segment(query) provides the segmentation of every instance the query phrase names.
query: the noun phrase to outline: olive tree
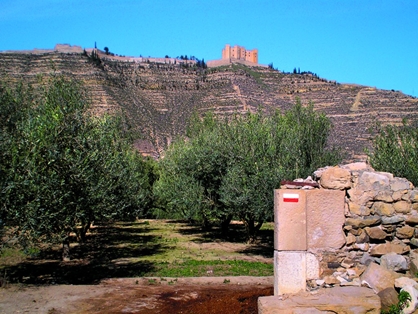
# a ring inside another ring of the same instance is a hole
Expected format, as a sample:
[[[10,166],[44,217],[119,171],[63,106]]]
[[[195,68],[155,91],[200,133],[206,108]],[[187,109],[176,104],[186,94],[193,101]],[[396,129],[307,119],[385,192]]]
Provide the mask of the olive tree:
[[[376,170],[390,172],[399,177],[404,177],[411,181],[416,187],[418,184],[418,129],[417,124],[408,124],[405,120],[402,126],[386,125],[388,126],[376,125],[375,130],[376,134],[372,141],[372,149],[368,153],[371,164]]]
[[[29,97],[14,97],[15,93],[5,88],[1,89],[0,107],[7,106],[17,108],[21,106],[28,108],[24,118],[13,121],[13,133],[3,127],[1,136],[9,140],[1,142],[10,149],[2,167],[4,175],[1,179],[1,192],[0,196],[2,216],[5,224],[16,227],[19,234],[23,239],[35,241],[63,242],[63,258],[68,258],[70,233],[74,232],[81,242],[92,221],[101,221],[114,218],[120,219],[140,216],[151,194],[144,161],[132,148],[122,126],[122,118],[106,116],[98,117],[90,114],[88,98],[79,83],[59,77],[53,77],[49,83],[40,85],[42,90],[28,91]]]
[[[325,115],[315,112],[312,105],[305,107],[298,101],[292,109],[283,114],[277,111],[273,116],[266,116],[260,110],[256,113],[237,114],[232,117],[223,119],[210,114],[201,119],[195,117],[190,124],[187,138],[180,138],[170,147],[161,163],[161,176],[155,185],[154,192],[167,204],[167,210],[181,212],[184,216],[205,223],[219,223],[225,233],[232,218],[240,219],[245,225],[249,239],[254,239],[263,222],[272,218],[273,208],[273,190],[279,187],[282,180],[309,175],[315,169],[320,166],[337,163],[341,159],[338,151],[327,148],[327,138],[331,128],[331,124]]]

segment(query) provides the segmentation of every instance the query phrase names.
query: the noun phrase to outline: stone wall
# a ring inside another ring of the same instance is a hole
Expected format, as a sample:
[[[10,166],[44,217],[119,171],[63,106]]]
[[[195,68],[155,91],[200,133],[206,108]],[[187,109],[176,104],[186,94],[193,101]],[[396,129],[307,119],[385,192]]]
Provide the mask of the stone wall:
[[[413,301],[406,313],[412,313],[418,306],[416,278],[418,271],[418,190],[407,179],[395,177],[389,173],[376,171],[365,163],[353,163],[346,165],[319,169],[315,172],[313,181],[309,178],[310,185],[300,186],[289,184],[282,185],[282,189],[314,189],[312,182],[317,182],[320,190],[343,190],[345,222],[341,225],[341,220],[335,220],[332,215],[321,218],[331,225],[340,225],[345,237],[339,248],[334,247],[326,250],[313,250],[308,247],[308,253],[315,255],[319,263],[318,279],[310,279],[307,285],[311,291],[322,287],[345,286],[367,286],[382,298],[383,309],[386,301],[393,303],[397,302],[397,293],[401,288],[407,291],[412,295]],[[307,206],[321,206],[307,202]],[[335,210],[341,210],[340,205]]]
[[[231,64],[236,63],[243,64],[245,65],[255,67],[253,66],[267,68],[268,66],[266,65],[255,63],[249,61],[236,59],[232,58],[229,58],[225,59],[211,60],[206,63],[209,68],[217,67]]]

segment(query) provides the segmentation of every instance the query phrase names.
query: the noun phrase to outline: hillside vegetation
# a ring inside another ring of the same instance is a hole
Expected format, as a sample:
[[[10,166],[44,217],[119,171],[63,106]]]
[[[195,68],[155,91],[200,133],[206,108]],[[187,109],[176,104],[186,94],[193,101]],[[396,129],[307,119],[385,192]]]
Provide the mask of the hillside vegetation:
[[[259,67],[249,67],[239,64],[206,69],[175,64],[140,63],[107,60],[105,54],[94,58],[85,54],[66,54],[57,52],[42,54],[0,53],[0,76],[2,81],[15,82],[21,78],[30,83],[36,83],[39,74],[59,73],[72,78],[83,81],[92,97],[91,101],[96,112],[123,110],[129,115],[132,125],[142,133],[145,140],[138,141],[137,145],[141,150],[157,156],[180,134],[184,134],[186,122],[195,110],[200,113],[208,111],[223,115],[250,110],[255,111],[261,104],[267,112],[272,112],[276,109],[289,109],[299,98],[303,104],[314,103],[314,109],[326,114],[331,120],[334,126],[329,138],[330,144],[337,144],[348,152],[348,159],[364,158],[364,148],[370,146],[368,130],[372,122],[379,121],[383,123],[400,124],[403,118],[412,119],[418,114],[418,100],[398,91],[379,90],[372,87],[332,82],[310,74],[285,74],[269,68]]]

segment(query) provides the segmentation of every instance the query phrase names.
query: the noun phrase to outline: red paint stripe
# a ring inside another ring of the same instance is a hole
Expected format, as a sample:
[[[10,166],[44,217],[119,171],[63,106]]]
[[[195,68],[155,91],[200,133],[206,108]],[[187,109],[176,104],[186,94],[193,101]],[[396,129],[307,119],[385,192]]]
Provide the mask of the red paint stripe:
[[[293,202],[297,203],[298,202],[298,198],[283,198],[283,201],[286,202]]]

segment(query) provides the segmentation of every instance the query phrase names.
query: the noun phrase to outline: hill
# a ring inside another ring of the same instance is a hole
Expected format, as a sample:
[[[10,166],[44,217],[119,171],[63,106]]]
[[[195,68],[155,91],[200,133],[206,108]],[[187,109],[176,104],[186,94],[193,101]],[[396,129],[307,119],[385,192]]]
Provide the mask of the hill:
[[[75,79],[83,81],[91,95],[94,111],[101,112],[122,110],[127,113],[133,125],[143,134],[144,138],[136,143],[139,150],[157,157],[176,136],[184,133],[186,123],[193,111],[204,112],[210,110],[223,115],[257,109],[261,104],[268,113],[276,109],[285,110],[291,107],[299,96],[303,104],[313,102],[315,110],[325,113],[333,121],[334,127],[329,143],[338,145],[348,151],[348,159],[355,160],[364,159],[364,148],[370,146],[368,128],[377,121],[384,123],[399,124],[404,118],[416,119],[418,112],[418,99],[398,91],[381,90],[371,87],[352,84],[342,84],[324,79],[308,73],[302,74],[283,73],[266,67],[250,67],[238,63],[212,68],[204,69],[191,64],[177,63],[170,59],[158,59],[158,62],[142,61],[126,58],[108,56],[100,51],[94,58],[90,53],[65,53],[56,51],[33,53],[27,52],[23,53],[13,52],[0,53],[0,80],[13,83],[22,78],[26,82],[35,84],[40,74],[59,73]]]

